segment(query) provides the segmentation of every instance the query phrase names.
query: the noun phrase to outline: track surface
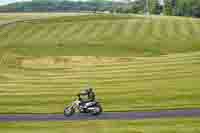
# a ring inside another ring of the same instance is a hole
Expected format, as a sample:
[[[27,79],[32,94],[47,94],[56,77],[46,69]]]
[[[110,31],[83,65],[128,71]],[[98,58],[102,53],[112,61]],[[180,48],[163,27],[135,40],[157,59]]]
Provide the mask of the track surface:
[[[91,116],[87,114],[77,114],[73,116],[69,117],[65,117],[64,115],[60,114],[30,114],[12,115],[0,115],[0,122],[20,121],[54,121],[73,120],[127,120],[142,119],[161,118],[180,117],[200,117],[200,109],[184,109],[182,110],[167,110],[163,111],[145,112],[124,112],[108,113],[104,113],[98,116]]]

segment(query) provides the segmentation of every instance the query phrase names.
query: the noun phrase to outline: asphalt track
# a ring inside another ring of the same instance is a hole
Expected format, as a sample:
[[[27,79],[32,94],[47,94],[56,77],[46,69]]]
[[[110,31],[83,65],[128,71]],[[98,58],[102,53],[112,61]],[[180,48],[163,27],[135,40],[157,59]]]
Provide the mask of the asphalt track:
[[[183,117],[200,117],[200,109],[183,109],[181,110],[169,110],[145,112],[124,112],[102,113],[101,115],[97,116],[92,116],[88,114],[76,114],[70,117],[66,117],[62,114],[24,114],[16,115],[12,114],[8,115],[0,115],[0,122],[4,122],[21,121],[52,121],[77,120],[129,120],[144,119],[163,118]]]

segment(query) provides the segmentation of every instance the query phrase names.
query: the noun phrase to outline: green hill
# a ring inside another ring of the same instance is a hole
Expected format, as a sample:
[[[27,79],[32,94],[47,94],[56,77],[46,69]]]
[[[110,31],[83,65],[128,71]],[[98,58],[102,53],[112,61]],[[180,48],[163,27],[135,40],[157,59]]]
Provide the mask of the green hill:
[[[0,12],[66,12],[66,11],[70,12],[88,11],[93,11],[97,10],[97,9],[102,11],[104,10],[108,10],[110,9],[112,4],[110,1],[104,0],[96,0],[80,1],[76,2],[78,1],[62,0],[32,0],[34,1],[29,1],[12,3],[5,5],[0,6]]]
[[[94,56],[92,55],[107,56],[151,56],[164,55],[172,53],[178,53],[200,51],[200,46],[199,44],[200,40],[199,36],[200,30],[200,23],[199,19],[171,17],[170,18],[164,17],[147,17],[123,16],[101,15],[97,15],[95,16],[83,16],[59,17],[51,19],[41,20],[37,20],[29,22],[21,22],[5,26],[0,28],[0,37],[1,43],[0,48],[4,51],[10,51],[20,55],[39,56],[48,56],[55,55],[59,56],[66,55],[87,55]],[[47,50],[44,53],[43,49]]]

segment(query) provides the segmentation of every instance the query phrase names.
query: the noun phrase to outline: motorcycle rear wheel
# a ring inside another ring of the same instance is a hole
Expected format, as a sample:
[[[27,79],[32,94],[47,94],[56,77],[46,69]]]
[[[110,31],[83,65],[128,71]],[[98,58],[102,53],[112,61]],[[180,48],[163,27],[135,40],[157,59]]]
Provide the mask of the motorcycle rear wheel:
[[[91,110],[90,114],[93,115],[97,115],[101,114],[103,110],[101,106],[100,105],[93,107],[95,109]]]

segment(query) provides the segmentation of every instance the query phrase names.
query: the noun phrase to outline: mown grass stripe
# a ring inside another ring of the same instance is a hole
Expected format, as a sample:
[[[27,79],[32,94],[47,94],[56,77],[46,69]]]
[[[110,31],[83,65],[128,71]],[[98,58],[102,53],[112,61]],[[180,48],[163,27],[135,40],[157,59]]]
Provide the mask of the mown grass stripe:
[[[103,33],[104,31],[103,35],[101,32],[100,35],[98,38],[105,40],[111,41],[110,40],[110,38],[113,36],[115,28],[116,28],[118,24],[113,21],[112,21],[108,23],[109,25],[109,27],[105,28],[104,29]]]
[[[43,72],[47,71],[58,72],[67,72],[65,73],[72,72],[79,72],[83,71],[84,72],[88,70],[89,69],[96,70],[94,71],[101,70],[111,70],[115,69],[117,70],[126,69],[126,70],[131,68],[134,69],[141,69],[149,67],[161,67],[163,66],[168,67],[175,65],[173,66],[184,65],[194,65],[194,64],[198,65],[200,60],[199,59],[189,60],[187,61],[183,60],[177,61],[161,62],[148,62],[142,63],[144,62],[139,63],[135,63],[133,62],[132,64],[120,63],[122,64],[117,64],[97,65],[86,65],[82,66],[78,65],[75,65],[72,67],[51,68],[46,67],[46,70],[44,69],[33,69],[33,73],[35,71],[43,71]],[[31,72],[32,70],[28,68],[27,69],[25,68],[24,70],[29,70]]]
[[[28,28],[28,25],[22,24],[16,24],[15,27],[15,29],[10,32],[9,31],[8,37],[4,38],[7,40],[5,40],[9,45],[10,41],[17,41],[19,35],[19,31],[22,33],[20,34],[24,34],[25,31],[23,30]],[[8,39],[11,38],[12,38],[12,40]]]
[[[125,20],[116,22],[117,23],[113,29],[112,33],[113,32],[111,39],[110,37],[111,41],[113,40],[117,40],[116,39],[119,41],[123,41],[124,35],[124,33],[125,35],[124,30],[129,27],[127,27],[128,21],[129,20],[123,21]],[[117,34],[117,36],[113,36],[116,32]]]
[[[149,22],[149,20],[146,20],[146,19],[142,21],[140,27],[140,28],[137,33],[137,37],[136,35],[135,41],[137,41],[141,40],[141,42],[144,37],[144,35],[147,29],[147,26],[146,26]]]
[[[180,71],[175,71],[162,73],[156,72],[140,74],[135,74],[130,76],[130,75],[125,77],[121,77],[120,75],[117,77],[113,75],[113,77],[99,77],[98,79],[98,76],[89,76],[86,78],[79,78],[81,77],[75,78],[68,78],[61,80],[52,80],[51,83],[71,83],[75,82],[79,83],[88,81],[89,80],[93,81],[94,82],[99,82],[99,83],[103,82],[107,82],[107,81],[111,82],[121,81],[121,82],[125,81],[129,81],[134,79],[138,80],[149,79],[149,80],[153,79],[157,79],[158,77],[163,78],[164,76],[165,80],[167,76],[170,75],[177,76],[177,77],[185,75],[189,75],[189,76],[193,74],[194,75],[198,75],[200,74],[196,71],[197,72],[191,71],[182,71],[178,70]],[[29,83],[27,84],[41,83],[43,84],[48,83],[49,80],[42,80],[44,81],[36,80],[17,80],[13,81],[6,81],[6,83],[25,83],[23,84]],[[193,70],[195,70],[194,68]],[[117,78],[114,78],[115,77]]]
[[[89,68],[83,68],[80,70],[77,69],[77,70],[73,68],[74,71],[67,71],[63,70],[58,73],[57,71],[56,74],[52,70],[52,73],[48,74],[44,71],[40,71],[39,75],[38,76],[46,75],[46,77],[57,76],[73,75],[77,73],[77,74],[86,73],[90,74],[94,73],[107,74],[124,73],[135,72],[135,71],[139,72],[141,71],[145,72],[157,70],[177,69],[187,69],[195,67],[198,67],[199,63],[199,61],[190,61],[192,62],[184,63],[186,62],[182,62],[176,63],[178,62],[166,63],[154,64],[134,65],[128,65],[122,66],[124,65],[117,66],[107,67],[90,67],[90,69],[92,70],[88,71]],[[33,75],[32,74],[29,76],[33,77],[35,76]],[[17,75],[20,77],[21,73],[20,75]],[[5,74],[2,75],[6,75],[6,72]],[[26,75],[22,76],[23,77]],[[50,68],[49,70],[51,70]]]
[[[63,44],[65,44],[65,40],[68,36],[69,34],[73,32],[73,30],[76,30],[74,28],[77,26],[72,23],[67,23],[63,25],[64,27],[63,28],[58,30],[59,33],[63,33],[58,35],[60,36],[57,35],[56,39],[57,37],[59,41],[59,42]],[[60,30],[62,31],[59,31]]]
[[[108,27],[109,28],[110,27],[110,23],[109,22],[104,20],[104,21],[95,22],[97,23],[97,24],[93,32],[88,35],[88,40],[94,41],[92,40],[98,40],[99,37],[103,34],[104,34]]]
[[[27,23],[23,24],[25,23],[21,23],[22,25],[26,25],[20,29],[21,28],[17,26],[16,29],[16,30],[21,32],[21,34],[18,34],[17,39],[17,41],[21,42],[20,41],[20,40],[24,40],[25,43],[27,39],[30,38],[31,34],[32,36],[34,32],[32,31],[35,29],[39,30],[35,27],[34,27]]]
[[[189,66],[181,67],[181,66],[179,67],[172,67],[164,68],[166,67],[155,69],[147,69],[143,70],[143,69],[138,70],[136,69],[123,71],[123,70],[118,71],[116,70],[111,71],[111,72],[106,71],[102,71],[94,72],[95,71],[89,72],[85,72],[69,73],[64,73],[63,75],[57,74],[52,75],[50,76],[40,75],[32,77],[21,77],[21,79],[26,80],[37,80],[42,79],[40,80],[49,79],[61,79],[74,78],[78,77],[83,78],[87,78],[88,76],[86,75],[92,75],[92,74],[97,76],[98,77],[105,77],[105,78],[109,76],[115,75],[122,76],[127,76],[133,74],[133,75],[136,74],[153,73],[156,72],[164,73],[166,71],[171,71],[169,72],[175,71],[181,69],[186,71],[190,69],[185,69],[185,67],[191,67]],[[7,78],[13,79],[17,79],[17,77],[8,76]],[[190,68],[193,70],[194,68],[197,69],[198,71],[198,66]]]

